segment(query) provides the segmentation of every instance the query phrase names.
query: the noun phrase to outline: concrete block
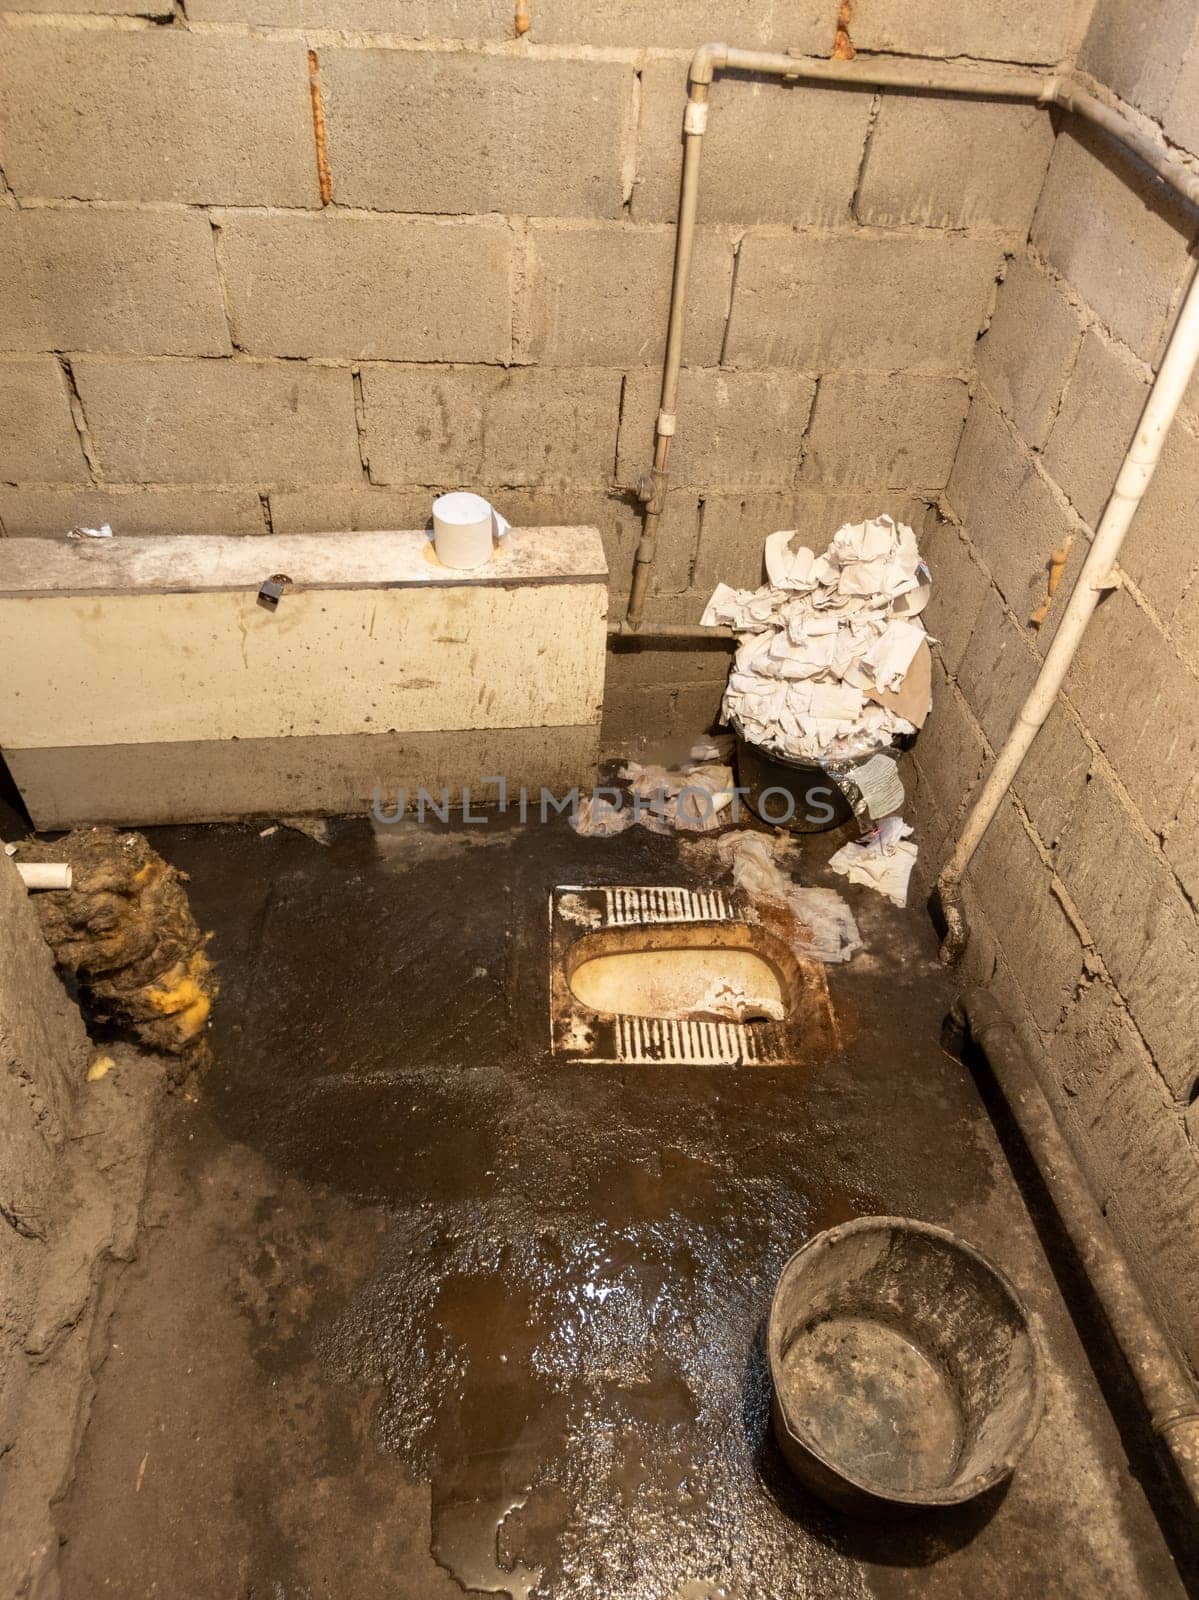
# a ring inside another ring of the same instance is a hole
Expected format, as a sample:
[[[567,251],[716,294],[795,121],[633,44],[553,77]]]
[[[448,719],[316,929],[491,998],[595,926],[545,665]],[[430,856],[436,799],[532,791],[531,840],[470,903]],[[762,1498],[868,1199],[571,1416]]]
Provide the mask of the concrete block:
[[[1059,698],[1029,751],[1015,781],[1014,788],[1041,840],[1051,849],[1057,845],[1084,794],[1092,768],[1092,752]]]
[[[0,480],[12,483],[27,481],[79,483],[88,481],[89,473],[71,413],[66,379],[57,361],[49,354],[0,360]]]
[[[361,482],[353,484],[339,484],[306,489],[274,489],[268,496],[272,529],[277,534],[378,531],[426,528],[431,526],[431,504],[438,491],[424,487],[381,487]],[[480,493],[490,498],[487,489],[478,489]]]
[[[975,560],[971,558],[968,540],[955,524],[938,517],[921,541],[921,548],[932,575],[932,589],[922,620],[936,641],[937,652],[949,674],[957,675],[984,600],[991,591],[989,579]]]
[[[611,217],[622,214],[624,142],[632,134],[634,74],[632,66],[614,62],[361,49],[322,49],[321,71],[334,197],[340,204],[412,212],[507,213]]]
[[[1183,202],[1165,197],[1138,169],[1117,166],[1127,159],[1099,136],[1073,123],[1057,140],[1031,232],[1032,242],[1049,263],[1081,294],[1107,328],[1144,360],[1152,361],[1161,346],[1177,290],[1190,273],[1187,249],[1194,223]]]
[[[1042,862],[1013,805],[1005,802],[990,825],[969,872],[970,881],[1033,1018],[1043,1032],[1055,1030],[1082,976],[1083,954],[1081,943],[1051,889],[1051,870]]]
[[[1010,619],[998,594],[991,588],[984,598],[974,627],[958,668],[958,682],[967,701],[993,748],[998,748],[1010,730],[1036,676],[1038,663],[1028,643]]]
[[[613,469],[622,380],[618,372],[590,369],[516,368],[512,369],[367,366],[362,370],[367,446],[374,481],[395,484],[487,483],[515,487],[606,483]]]
[[[1167,622],[1174,621],[1184,594],[1194,591],[1194,575],[1199,567],[1199,548],[1193,540],[1179,538],[1179,530],[1199,526],[1199,440],[1185,419],[1178,418],[1167,436],[1158,467],[1121,548],[1120,564]]]
[[[1199,1288],[1194,1242],[1194,1218],[1199,1207],[1199,1167],[1180,1116],[1170,1106],[1152,1062],[1120,1001],[1104,984],[1091,984],[1070,1013],[1052,1048],[1052,1069],[1066,1091],[1068,1124],[1088,1173],[1133,1258],[1142,1261],[1144,1287],[1158,1300],[1176,1337],[1193,1362],[1199,1355],[1199,1343],[1193,1310]]]
[[[41,27],[7,30],[0,42],[0,96],[8,106],[4,169],[16,195],[221,204],[319,206],[306,52],[302,44],[204,35],[179,29],[81,30]]]
[[[829,55],[834,41],[834,29],[827,4],[819,0],[733,0],[721,7],[717,27],[711,0],[674,0],[667,6],[656,0],[617,0],[603,7],[586,0],[556,0],[532,13],[531,38],[538,43],[677,48],[690,51],[714,34],[748,48],[781,49],[796,48],[807,54]]]
[[[694,566],[704,511],[704,504],[693,489],[675,489],[668,493],[664,512],[659,524],[657,551],[651,581],[653,593],[657,596],[683,595],[692,587],[692,570]]]
[[[60,488],[41,486],[34,488],[0,487],[0,521],[9,537],[61,537],[73,526],[97,527],[108,521],[116,535],[145,535],[215,533],[261,534],[266,531],[261,502],[254,491],[213,488],[192,489],[116,488]]]
[[[732,657],[732,645],[727,641],[714,640],[709,646],[685,639],[634,640],[611,640],[608,649],[605,700],[627,690],[658,685],[715,687],[722,694]]]
[[[28,13],[53,13],[59,15],[80,15],[144,17],[160,21],[170,18],[173,14],[172,0],[22,0],[20,11]]]
[[[903,372],[892,374],[831,373],[821,378],[804,455],[802,479],[831,485],[864,484],[895,488],[942,489],[948,478],[969,404],[967,385],[959,379],[918,376]]]
[[[974,345],[989,306],[1001,257],[999,245],[962,236],[918,237],[850,235],[745,238],[741,247],[726,358],[735,366],[796,366],[812,371],[836,368],[964,373],[972,368]]]
[[[915,55],[984,57],[1009,61],[1057,63],[1066,53],[1072,38],[1073,0],[1048,0],[1030,7],[1021,0],[992,0],[986,5],[963,4],[961,0],[855,0],[850,33],[858,50],[891,51]]]
[[[986,747],[960,697],[948,681],[941,663],[934,658],[932,692],[933,710],[917,738],[915,749],[917,762],[938,808],[950,823],[957,816],[966,798],[973,790],[987,759]]]
[[[1176,819],[1166,837],[1164,847],[1167,858],[1191,903],[1199,903],[1199,777],[1193,780],[1181,805]]]
[[[601,735],[601,755],[619,753],[645,742],[669,737],[673,730],[673,716],[677,687],[672,685],[655,684],[651,685],[631,685],[605,694]]]
[[[521,354],[543,364],[610,366],[658,365],[662,360],[671,288],[675,241],[674,229],[613,224],[580,227],[533,223],[530,230],[526,283],[530,303],[528,336],[521,343]],[[732,282],[733,250],[728,239],[701,230],[697,233],[684,339],[684,358],[697,365],[712,366],[719,364]]]
[[[355,31],[413,39],[472,39],[509,40],[513,31],[513,8],[508,0],[276,0],[274,0],[189,0],[187,15],[192,22],[243,22],[258,26]]]
[[[1079,54],[1079,65],[1157,121],[1164,123],[1178,84],[1180,71],[1196,30],[1196,16],[1189,0],[1169,0],[1149,8],[1140,0],[1101,0],[1095,6]]]
[[[266,355],[433,361],[505,361],[511,355],[512,247],[510,229],[499,219],[464,222],[428,222],[329,214],[227,215],[220,223],[220,248],[235,339],[240,349]]]
[[[77,383],[103,476],[125,483],[307,484],[359,478],[361,472],[350,370],[234,361],[118,361],[84,356],[74,364]]]
[[[1164,117],[1164,126],[1167,137],[1193,155],[1199,154],[1199,22],[1197,22],[1182,60]]]
[[[870,142],[855,208],[856,217],[866,224],[999,229],[1025,238],[1055,140],[1048,112],[1033,105],[976,101],[890,92],[884,95]]]
[[[1160,631],[1127,592],[1118,590],[1102,600],[1085,634],[1066,681],[1066,692],[1152,830],[1160,833],[1174,817],[1199,763],[1199,724],[1195,715],[1199,680],[1178,658]]]
[[[1170,628],[1176,647],[1185,660],[1199,668],[1199,582],[1192,582],[1176,608],[1171,619]]]
[[[692,582],[705,600],[719,581],[741,588],[756,588],[765,582],[763,547],[766,536],[777,529],[796,528],[810,547],[822,552],[840,526],[885,513],[918,529],[926,508],[923,501],[908,495],[869,489],[839,490],[804,486],[788,491],[707,492],[704,496],[700,537]]]
[[[701,222],[746,224],[774,222],[834,225],[848,223],[869,120],[871,95],[860,91],[791,86],[775,80],[722,81],[712,98],[704,145],[698,214]],[[682,118],[687,95],[687,63],[675,60],[649,61],[643,70],[637,169],[632,208],[637,220],[673,220],[677,215],[682,153]]]
[[[978,345],[978,372],[1001,411],[1010,419],[1027,443],[1037,450],[1044,447],[1068,378],[1078,355],[1084,327],[1083,317],[1059,285],[1034,259],[1024,254],[1012,262],[999,293],[995,315]]]
[[[815,381],[798,372],[744,372],[694,368],[683,370],[678,403],[679,430],[671,446],[670,469],[674,483],[717,486],[784,487],[793,483],[798,471],[802,442],[816,388]],[[660,374],[651,368],[630,373],[625,381],[617,471],[621,486],[633,487],[649,467],[660,394]]]
[[[914,827],[919,844],[919,851],[910,882],[908,899],[911,904],[922,904],[930,894],[948,851],[949,820],[939,808],[930,783],[920,766],[918,757],[913,755],[910,768],[911,782],[905,781],[906,800],[903,817]]]
[[[1074,532],[1074,544],[1081,552],[1083,536],[1037,471],[1032,457],[1003,420],[983,390],[974,397],[946,491],[948,501],[962,521],[975,548],[1017,617],[1026,618],[1038,607],[1046,594],[1048,567],[1052,553]],[[1057,614],[1068,592],[1068,573],[1058,590]]]
[[[1194,914],[1180,892],[1172,872],[1143,835],[1106,781],[1097,775],[1091,779],[1063,835],[1057,858],[1057,870],[1079,910],[1102,958],[1130,1008],[1140,1032],[1173,1094],[1185,1098],[1194,1080],[1196,1068],[1193,1041],[1199,1034],[1199,989],[1194,982],[1199,946]]]
[[[1149,390],[1142,367],[1117,346],[1092,329],[1084,337],[1080,352],[1051,432],[1044,458],[1046,468],[1090,527],[1096,527],[1113,487],[1125,454],[1134,435]]]
[[[721,707],[724,683],[719,681],[682,685],[677,689],[674,705],[675,732],[686,736],[699,737],[712,731],[721,721]]]
[[[221,356],[231,348],[222,305],[211,228],[204,215],[73,207],[0,210],[0,277],[7,289],[0,307],[0,348],[7,350],[101,351]]]
[[[712,731],[719,721],[722,686],[716,683],[678,686],[652,685],[617,688],[606,694],[601,739],[601,752],[608,755],[650,755],[655,759],[677,760],[684,758],[690,745],[698,738]]]

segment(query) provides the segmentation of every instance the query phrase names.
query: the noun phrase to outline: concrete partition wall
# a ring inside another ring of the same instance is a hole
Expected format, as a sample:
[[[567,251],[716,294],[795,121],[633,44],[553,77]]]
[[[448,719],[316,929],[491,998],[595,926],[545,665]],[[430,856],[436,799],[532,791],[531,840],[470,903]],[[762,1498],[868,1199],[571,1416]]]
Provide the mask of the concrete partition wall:
[[[516,524],[598,524],[605,536],[616,615],[626,593],[640,517],[632,488],[648,465],[671,266],[686,61],[701,40],[831,53],[840,0],[531,0],[529,33],[517,40],[510,0],[28,0],[3,14],[0,62],[3,179],[0,217],[0,522],[8,536],[59,536],[74,523],[108,520],[118,533],[275,533],[421,526],[435,488],[478,487]],[[798,522],[821,543],[844,519],[886,510],[914,521],[946,482],[968,403],[976,337],[988,324],[1006,255],[1023,241],[1052,143],[1049,117],[1031,108],[728,80],[713,94],[672,487],[648,617],[693,622],[714,581],[756,582],[763,534]],[[1054,63],[1070,48],[1076,0],[854,0],[850,32],[859,50]],[[704,726],[717,706],[725,653],[650,649],[613,655],[607,702],[609,738]]]
[[[1189,396],[1121,555],[1120,586],[1101,602],[1061,696],[982,847],[967,881],[975,974],[995,979],[1050,1067],[1061,1113],[1109,1213],[1190,1359],[1199,1365],[1199,1047],[1199,538],[1199,392]],[[945,519],[930,519],[929,553],[937,579],[928,625],[939,637],[933,715],[918,744],[920,837],[927,881],[946,854],[953,827],[1028,690],[1108,496],[1190,273],[1199,215],[1154,187],[1116,151],[1072,122],[1061,124],[1027,242],[1012,258],[978,354],[977,384],[945,497]],[[1079,63],[1184,150],[1199,155],[1199,22],[1191,0],[1149,8],[1135,0],[1099,0]],[[1067,558],[1060,593],[1039,632],[1029,620],[1044,600],[1055,551]]]

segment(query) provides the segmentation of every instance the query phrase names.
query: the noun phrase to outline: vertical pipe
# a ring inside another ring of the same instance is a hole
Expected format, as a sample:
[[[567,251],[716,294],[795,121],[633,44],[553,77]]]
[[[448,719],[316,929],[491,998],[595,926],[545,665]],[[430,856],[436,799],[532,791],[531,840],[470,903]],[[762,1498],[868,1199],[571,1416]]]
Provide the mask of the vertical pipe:
[[[961,903],[961,880],[1037,734],[1054,705],[1085,630],[1103,592],[1113,587],[1113,569],[1126,533],[1153,476],[1168,431],[1199,361],[1199,276],[1193,278],[1118,477],[1042,667],[964,823],[953,852],[938,878],[938,892],[947,929],[941,957],[947,964],[957,959],[965,948],[966,932]]]
[[[684,119],[684,146],[675,256],[659,412],[656,425],[654,458],[642,533],[636,551],[627,615],[631,629],[639,625],[656,550],[656,536],[665,501],[670,444],[675,428],[675,414],[681,365],[687,287],[694,241],[703,135],[707,124],[709,86],[715,63],[711,50],[723,47],[703,47],[693,60]]]

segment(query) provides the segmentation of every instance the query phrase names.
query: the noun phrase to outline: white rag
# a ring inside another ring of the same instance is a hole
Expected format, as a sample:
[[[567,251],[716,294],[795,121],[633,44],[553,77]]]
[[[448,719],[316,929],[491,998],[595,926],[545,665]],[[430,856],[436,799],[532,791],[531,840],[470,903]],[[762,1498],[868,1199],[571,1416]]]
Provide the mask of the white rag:
[[[871,887],[901,907],[905,906],[910,875],[918,854],[917,846],[907,841],[913,830],[900,817],[892,816],[883,820],[874,831],[861,841],[844,845],[830,858],[829,865],[833,870],[848,877],[850,882]]]

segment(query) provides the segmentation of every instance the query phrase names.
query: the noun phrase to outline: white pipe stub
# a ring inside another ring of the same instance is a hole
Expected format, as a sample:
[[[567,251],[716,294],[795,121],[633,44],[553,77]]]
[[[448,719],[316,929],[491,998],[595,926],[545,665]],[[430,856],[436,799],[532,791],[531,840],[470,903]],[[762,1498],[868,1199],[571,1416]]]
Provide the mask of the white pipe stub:
[[[72,866],[67,863],[18,863],[14,863],[27,889],[38,890],[70,889],[72,885]]]

